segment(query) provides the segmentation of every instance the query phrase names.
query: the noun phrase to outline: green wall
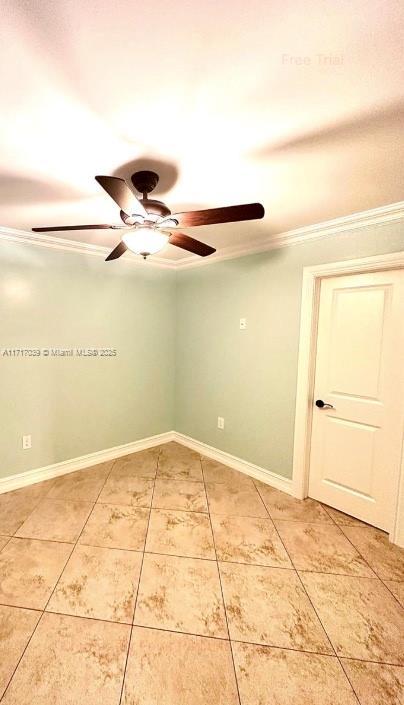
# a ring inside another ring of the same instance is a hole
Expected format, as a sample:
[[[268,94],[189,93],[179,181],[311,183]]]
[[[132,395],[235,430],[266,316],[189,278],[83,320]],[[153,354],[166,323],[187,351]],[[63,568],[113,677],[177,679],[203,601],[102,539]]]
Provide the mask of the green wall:
[[[308,265],[404,250],[404,224],[398,222],[336,235],[308,243],[176,272],[121,261],[105,265],[103,258],[2,241],[0,256],[0,477],[65,460],[174,429],[189,436],[285,476],[291,477],[302,271]],[[115,358],[71,357],[8,358],[1,355],[3,348],[31,348],[112,347],[119,352]],[[23,434],[32,434],[32,449],[24,451],[21,443]],[[217,415],[225,417],[225,430],[217,430]],[[239,331],[239,318],[247,317],[247,330]]]
[[[173,429],[174,415],[175,272],[120,261],[105,264],[102,258],[1,241],[0,258],[0,348],[109,347],[118,349],[118,357],[54,358],[8,358],[0,355],[0,476],[5,476],[129,442]],[[32,434],[32,449],[22,450],[22,434]]]
[[[287,477],[291,477],[302,277],[304,266],[404,250],[404,223],[396,222],[339,234],[315,241],[178,272],[177,279],[176,396],[175,430]],[[225,430],[217,430],[218,415],[225,417]],[[240,317],[247,317],[247,330],[239,331]]]

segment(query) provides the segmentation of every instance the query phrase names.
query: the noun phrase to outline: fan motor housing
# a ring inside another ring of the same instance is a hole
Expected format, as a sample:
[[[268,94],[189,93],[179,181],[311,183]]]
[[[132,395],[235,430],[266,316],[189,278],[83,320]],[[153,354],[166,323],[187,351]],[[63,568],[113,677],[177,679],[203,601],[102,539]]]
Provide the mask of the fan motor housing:
[[[149,199],[138,199],[142,204],[148,213],[152,214],[159,217],[164,217],[170,215],[171,213],[170,209],[162,202],[157,200]],[[133,216],[130,216],[121,210],[120,212],[120,216],[123,222],[129,225],[135,222],[134,216],[138,214],[133,214]]]
[[[163,217],[171,214],[170,210],[163,202],[156,200],[142,198],[144,199],[139,199],[142,204],[146,210],[149,213]]]
[[[147,198],[147,194],[153,191],[156,187],[159,181],[159,175],[153,171],[147,170],[134,172],[131,177],[132,183],[138,192],[142,194],[143,198],[139,198],[140,203],[144,206],[145,210],[149,213],[159,217],[164,217],[171,214],[170,210],[162,201]],[[121,218],[126,224],[131,219],[128,215],[121,211]]]
[[[159,175],[152,171],[146,170],[138,171],[131,175],[131,180],[137,191],[143,194],[149,193],[155,189],[159,181]]]

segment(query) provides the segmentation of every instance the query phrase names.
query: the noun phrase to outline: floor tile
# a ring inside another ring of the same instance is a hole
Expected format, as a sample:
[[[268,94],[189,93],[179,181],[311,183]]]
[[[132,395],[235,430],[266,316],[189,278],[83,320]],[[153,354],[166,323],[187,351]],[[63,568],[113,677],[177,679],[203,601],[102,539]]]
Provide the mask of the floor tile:
[[[135,624],[140,625],[209,636],[228,637],[217,565],[212,561],[145,554],[135,615]]]
[[[101,547],[143,551],[149,516],[149,509],[143,508],[138,508],[127,505],[104,504],[98,503],[94,507],[92,512],[79,539],[79,543]]]
[[[13,535],[28,517],[39,502],[41,497],[32,493],[29,488],[24,488],[11,492],[0,494],[0,533],[6,535]]]
[[[332,653],[332,649],[309,601],[302,587],[295,571],[285,569],[226,563],[219,564],[230,634],[231,639],[287,648],[325,653]]]
[[[339,526],[361,526],[365,527],[369,525],[365,523],[358,519],[333,508],[327,505],[322,505],[325,510],[331,517]]]
[[[187,452],[170,450],[163,448],[160,454],[158,464],[157,477],[161,478],[186,480],[203,481],[201,466],[201,462],[199,454],[189,451]]]
[[[373,579],[310,573],[301,573],[301,577],[321,621],[339,656],[402,665],[404,664],[404,611],[378,578]]]
[[[115,476],[111,474],[104,486],[104,487],[97,502],[113,504],[124,504],[139,507],[150,507],[154,482],[153,480],[134,476]]]
[[[400,603],[404,608],[404,582],[388,581],[384,581],[386,585]]]
[[[202,466],[204,479],[206,483],[222,483],[234,486],[244,485],[248,487],[254,486],[251,478],[245,474],[237,471],[214,460],[202,456]]]
[[[55,481],[54,479],[51,479],[43,481],[34,483],[26,486],[16,491],[23,493],[27,496],[42,498],[46,497],[46,496],[52,487]]]
[[[404,668],[344,659],[343,664],[361,705],[399,705],[404,703]]]
[[[201,512],[208,512],[204,483],[182,480],[174,480],[156,479],[153,501],[153,508],[172,509]]]
[[[95,502],[112,467],[112,462],[109,462],[64,475],[56,478],[52,487],[47,495],[47,499],[61,499],[78,500]]]
[[[0,536],[0,551],[6,545],[9,540],[10,537],[6,536]]]
[[[173,441],[171,442],[165,443],[159,446],[160,454],[163,452],[166,454],[179,455],[185,455],[194,454],[196,452],[187,447],[182,444]]]
[[[331,656],[305,653],[249,644],[233,643],[233,650],[237,677],[242,705],[357,705],[357,701],[350,685],[337,659]]]
[[[126,673],[122,705],[199,705],[239,705],[231,653],[229,642],[220,640],[186,634],[174,633],[135,627],[133,631]]]
[[[1,647],[0,670],[0,700],[2,695],[34,630],[42,613],[38,611],[0,605],[0,641]]]
[[[292,568],[291,563],[270,518],[238,517],[230,517],[212,514],[211,518],[218,560],[278,567]]]
[[[268,518],[268,514],[262,501],[254,486],[234,486],[223,483],[206,483],[206,489],[210,512],[230,516],[239,516],[262,517]]]
[[[75,705],[79,703],[87,705],[118,705],[122,685],[130,627],[126,625],[101,622],[52,614],[45,614],[40,622],[5,695],[1,705],[47,705]]]
[[[78,545],[74,550],[51,598],[47,610],[66,614],[118,622],[132,623],[134,607],[142,559],[142,554],[137,552]]]
[[[159,452],[154,449],[146,450],[120,457],[113,463],[112,474],[114,477],[119,476],[134,476],[152,479],[155,479],[158,459]]]
[[[199,558],[216,559],[213,541],[212,532],[209,517],[206,513],[153,509],[151,513],[146,546],[146,551],[150,552]]]
[[[323,507],[319,503],[312,499],[299,500],[287,494],[262,483],[256,483],[263,500],[272,519],[276,520],[297,521],[309,523],[324,523],[333,524],[332,520]]]
[[[369,577],[374,577],[374,573],[343,534],[337,526],[325,524],[310,524],[297,522],[275,521],[276,526],[296,569],[306,571],[330,573]]]
[[[399,580],[404,581],[404,549],[390,543],[389,539],[387,534],[373,527],[350,527],[344,526],[343,530],[345,534],[354,545],[380,578],[387,580]]]
[[[0,555],[0,602],[4,604],[43,610],[72,550],[72,544],[13,538],[2,551]]]
[[[16,536],[27,538],[34,538],[52,541],[73,542],[77,540],[84,525],[93,507],[92,503],[81,501],[44,499],[34,510],[16,533]]]

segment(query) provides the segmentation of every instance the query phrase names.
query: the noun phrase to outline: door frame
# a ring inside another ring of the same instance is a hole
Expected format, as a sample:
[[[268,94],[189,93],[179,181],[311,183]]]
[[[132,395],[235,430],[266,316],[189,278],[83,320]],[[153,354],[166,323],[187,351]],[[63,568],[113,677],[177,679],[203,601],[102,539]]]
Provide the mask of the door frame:
[[[388,254],[323,264],[303,268],[301,312],[298,363],[293,462],[293,496],[304,500],[308,495],[311,439],[317,334],[321,282],[323,278],[404,268],[404,251]],[[397,503],[395,508],[394,517],[389,535],[392,542],[404,547],[404,428],[403,431],[401,467],[397,473],[396,488]]]

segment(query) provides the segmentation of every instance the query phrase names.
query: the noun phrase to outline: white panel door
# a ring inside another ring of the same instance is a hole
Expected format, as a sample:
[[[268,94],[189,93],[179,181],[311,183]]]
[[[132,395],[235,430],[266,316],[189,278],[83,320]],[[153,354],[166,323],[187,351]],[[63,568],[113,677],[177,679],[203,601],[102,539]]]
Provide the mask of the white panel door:
[[[403,435],[404,415],[404,269],[392,271],[328,278],[323,279],[321,283],[317,343],[312,432],[310,455],[309,495],[340,510],[387,531],[391,528],[394,516]],[[333,406],[320,408],[314,403],[319,400]]]

